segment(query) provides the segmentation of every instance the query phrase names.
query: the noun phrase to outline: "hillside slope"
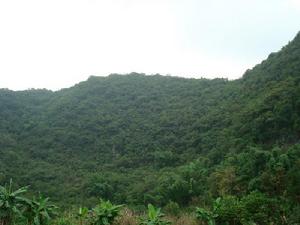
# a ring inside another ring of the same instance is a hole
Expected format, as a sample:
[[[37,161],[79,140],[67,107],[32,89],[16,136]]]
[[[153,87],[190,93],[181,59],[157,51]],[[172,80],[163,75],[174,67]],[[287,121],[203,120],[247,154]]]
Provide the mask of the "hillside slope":
[[[293,202],[299,202],[300,154],[299,138],[300,132],[300,33],[296,38],[279,52],[270,54],[269,58],[244,74],[243,78],[233,81],[222,79],[186,79],[156,75],[150,76],[134,73],[127,75],[111,75],[107,77],[93,77],[70,88],[54,92],[43,90],[34,90],[18,92],[0,89],[0,183],[7,181],[12,177],[19,185],[30,184],[33,191],[40,190],[62,204],[75,203],[91,203],[99,196],[119,202],[125,202],[136,205],[151,202],[163,205],[171,200],[183,205],[190,203],[194,198],[206,198],[228,194],[242,195],[253,190],[259,190],[273,196],[283,196]]]

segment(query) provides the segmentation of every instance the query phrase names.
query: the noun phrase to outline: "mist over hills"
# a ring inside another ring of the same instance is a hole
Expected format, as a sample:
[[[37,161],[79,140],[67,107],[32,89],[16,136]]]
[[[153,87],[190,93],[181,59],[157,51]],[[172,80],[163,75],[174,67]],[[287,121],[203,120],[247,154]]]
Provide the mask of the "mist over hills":
[[[188,79],[156,75],[150,76],[134,73],[126,75],[113,74],[107,77],[91,77],[73,87],[54,92],[46,90],[11,91],[6,89],[0,90],[0,183],[6,183],[11,177],[19,185],[30,184],[32,191],[41,191],[63,205],[84,203],[91,204],[99,197],[133,205],[142,205],[150,202],[160,205],[164,205],[171,200],[181,205],[189,205],[195,197],[205,201],[210,198],[225,195],[233,195],[242,196],[254,190],[258,190],[270,196],[284,198],[299,205],[300,197],[300,34],[299,33],[294,40],[277,53],[273,53],[262,63],[247,71],[241,79],[230,81],[226,79]]]

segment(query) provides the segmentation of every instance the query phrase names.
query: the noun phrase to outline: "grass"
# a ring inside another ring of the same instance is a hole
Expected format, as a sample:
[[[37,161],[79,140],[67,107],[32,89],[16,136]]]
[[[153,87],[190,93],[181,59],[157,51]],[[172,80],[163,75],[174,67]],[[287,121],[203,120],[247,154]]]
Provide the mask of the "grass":
[[[137,213],[128,208],[124,208],[113,224],[114,225],[139,225],[140,223],[140,219],[143,215],[144,214]],[[186,213],[182,213],[176,216],[174,215],[168,215],[168,214],[164,217],[169,221],[170,221],[172,225],[201,225],[201,224],[196,218],[194,215]],[[56,219],[53,225],[88,225],[87,221],[82,223],[84,224],[80,224],[80,220],[76,219],[76,214],[69,212]]]

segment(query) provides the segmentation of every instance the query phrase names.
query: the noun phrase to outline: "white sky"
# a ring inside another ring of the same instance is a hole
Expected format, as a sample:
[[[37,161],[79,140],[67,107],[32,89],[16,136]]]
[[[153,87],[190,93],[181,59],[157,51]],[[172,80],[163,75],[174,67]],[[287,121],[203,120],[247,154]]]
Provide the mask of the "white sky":
[[[240,77],[247,68],[251,68],[265,58],[272,52],[277,51],[291,40],[300,29],[300,0],[46,0],[0,0],[0,87],[16,90],[32,88],[46,88],[54,90],[71,86],[86,79],[91,75],[103,76],[112,73],[129,73],[134,71],[149,74],[160,73],[188,77],[226,77],[233,79]]]

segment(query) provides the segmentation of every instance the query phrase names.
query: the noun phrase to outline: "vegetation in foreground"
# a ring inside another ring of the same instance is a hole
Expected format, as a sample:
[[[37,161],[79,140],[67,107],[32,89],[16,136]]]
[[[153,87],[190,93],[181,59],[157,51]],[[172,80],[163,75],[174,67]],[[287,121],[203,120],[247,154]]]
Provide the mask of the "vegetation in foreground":
[[[184,213],[180,210],[176,204],[171,204],[166,210],[170,213],[167,216],[161,212],[161,209],[149,204],[146,212],[135,213],[123,205],[115,205],[109,201],[100,200],[96,206],[90,209],[81,206],[76,213],[73,209],[67,213],[64,211],[60,211],[58,207],[50,203],[48,198],[39,197],[30,199],[23,196],[27,191],[27,187],[23,187],[13,191],[12,182],[6,186],[0,186],[0,224],[3,225],[101,225],[168,225],[175,224],[190,225],[195,224],[222,225],[226,224],[233,225],[299,225],[299,210],[290,212],[290,208],[286,205],[282,204],[279,200],[270,198],[259,192],[254,192],[240,199],[234,196],[228,196],[221,198],[215,200],[211,209],[206,208],[196,207],[194,212],[188,211]]]

